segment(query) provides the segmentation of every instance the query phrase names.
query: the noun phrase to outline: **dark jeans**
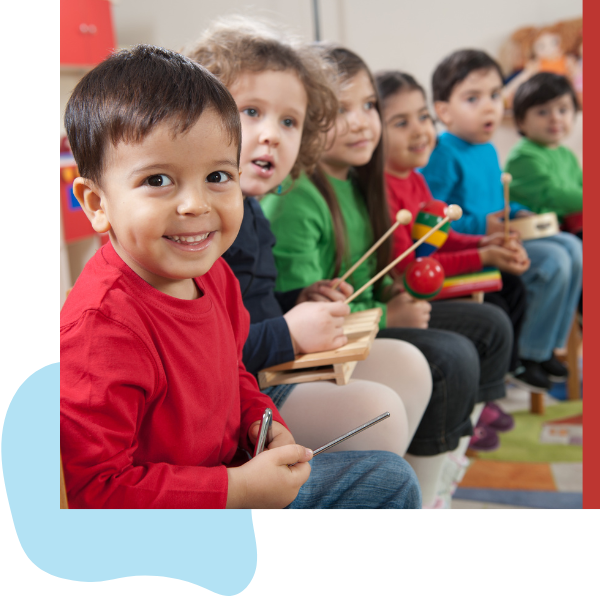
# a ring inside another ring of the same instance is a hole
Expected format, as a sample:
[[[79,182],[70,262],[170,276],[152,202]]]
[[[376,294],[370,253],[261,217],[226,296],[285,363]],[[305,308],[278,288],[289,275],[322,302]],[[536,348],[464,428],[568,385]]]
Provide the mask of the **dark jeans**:
[[[519,276],[503,272],[501,272],[503,286],[501,291],[490,293],[486,293],[484,297],[484,302],[494,304],[503,310],[507,315],[511,321],[513,329],[513,342],[509,367],[509,371],[514,371],[520,363],[518,353],[518,347],[519,337],[526,311],[526,288]]]
[[[433,382],[432,396],[419,426],[407,452],[414,455],[429,456],[456,449],[460,437],[473,434],[470,416],[476,402],[488,402],[505,396],[504,377],[508,368],[513,339],[511,322],[502,310],[492,305],[461,302],[442,302],[433,302],[429,329],[387,328],[379,332],[378,337],[398,339],[411,343],[422,351],[430,366]]]

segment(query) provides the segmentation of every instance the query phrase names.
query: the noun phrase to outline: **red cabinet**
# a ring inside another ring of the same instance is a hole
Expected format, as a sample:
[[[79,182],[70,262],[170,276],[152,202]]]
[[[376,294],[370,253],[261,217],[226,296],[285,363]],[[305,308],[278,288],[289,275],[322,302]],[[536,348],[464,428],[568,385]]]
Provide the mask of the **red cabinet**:
[[[75,66],[84,67],[96,65],[109,55],[116,47],[112,16],[112,6],[109,0],[61,0],[61,43],[60,58],[61,66]]]

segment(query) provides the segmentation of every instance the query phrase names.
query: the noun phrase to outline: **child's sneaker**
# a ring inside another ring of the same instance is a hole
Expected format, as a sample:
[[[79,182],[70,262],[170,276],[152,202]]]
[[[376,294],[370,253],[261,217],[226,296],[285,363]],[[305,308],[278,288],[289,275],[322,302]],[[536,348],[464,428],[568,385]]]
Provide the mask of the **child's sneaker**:
[[[562,363],[553,355],[549,360],[540,363],[540,365],[545,372],[547,373],[548,377],[551,382],[561,382],[565,381],[568,377],[569,372],[566,366]]]
[[[485,425],[497,431],[504,432],[511,431],[514,427],[514,420],[512,416],[504,411],[496,404],[492,402],[488,402],[485,406],[476,425]]]
[[[482,451],[484,452],[496,450],[500,445],[500,441],[497,433],[490,427],[483,425],[479,425],[474,428],[474,433],[469,444],[469,449],[476,451]]]
[[[512,372],[509,372],[506,377],[506,380],[521,388],[534,392],[541,393],[547,392],[551,388],[552,384],[546,372],[539,363],[533,361],[523,360],[521,365]]]

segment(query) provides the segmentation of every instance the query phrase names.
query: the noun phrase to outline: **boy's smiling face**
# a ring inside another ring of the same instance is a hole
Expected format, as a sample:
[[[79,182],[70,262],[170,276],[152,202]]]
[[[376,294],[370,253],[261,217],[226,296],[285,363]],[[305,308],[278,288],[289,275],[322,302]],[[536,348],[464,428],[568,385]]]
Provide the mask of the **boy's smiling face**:
[[[495,68],[475,70],[462,81],[455,86],[448,101],[435,101],[435,109],[440,119],[451,133],[468,142],[478,144],[489,142],[493,135],[503,116],[502,81]]]
[[[297,158],[302,138],[302,133],[307,107],[307,95],[304,87],[298,76],[292,71],[280,71],[269,70],[258,72],[242,72],[229,89],[239,109],[242,126],[242,147],[240,165],[242,172],[240,183],[244,195],[261,197],[278,186],[290,172]]]
[[[528,139],[541,145],[553,148],[558,147],[563,139],[571,132],[575,117],[575,108],[571,95],[567,93],[543,104],[533,106],[526,111],[524,119],[518,124],[519,128]]]
[[[100,186],[78,177],[73,189],[97,232],[108,231],[115,250],[128,266],[143,279],[158,290],[178,298],[189,299],[199,296],[192,278],[204,275],[233,242],[240,228],[243,213],[236,145],[229,140],[221,118],[214,110],[208,108],[191,128],[175,137],[169,123],[160,123],[139,143],[119,143],[116,147],[108,146]]]

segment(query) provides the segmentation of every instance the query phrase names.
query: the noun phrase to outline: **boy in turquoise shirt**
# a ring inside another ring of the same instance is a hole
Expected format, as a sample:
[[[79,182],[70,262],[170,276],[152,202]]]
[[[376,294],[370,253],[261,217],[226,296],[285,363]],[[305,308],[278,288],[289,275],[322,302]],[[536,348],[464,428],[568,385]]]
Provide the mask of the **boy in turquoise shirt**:
[[[447,132],[441,135],[427,165],[422,171],[435,198],[463,207],[463,218],[452,225],[459,231],[474,234],[490,234],[504,229],[502,217],[504,205],[501,182],[501,170],[496,150],[490,141],[503,116],[502,73],[499,64],[484,52],[476,50],[459,50],[447,57],[437,66],[432,79],[434,107]],[[581,291],[582,271],[582,242],[571,234],[561,233],[556,235],[523,243],[532,264],[522,276],[527,292],[528,307],[519,342],[519,354],[525,368],[551,380],[564,380],[569,372],[554,356],[553,349],[564,346]],[[511,202],[511,218],[528,214],[526,207],[516,202]]]

